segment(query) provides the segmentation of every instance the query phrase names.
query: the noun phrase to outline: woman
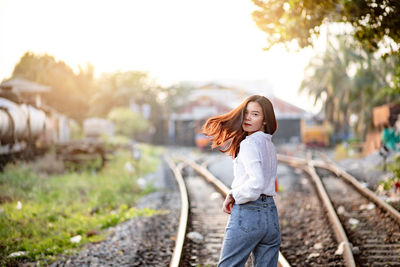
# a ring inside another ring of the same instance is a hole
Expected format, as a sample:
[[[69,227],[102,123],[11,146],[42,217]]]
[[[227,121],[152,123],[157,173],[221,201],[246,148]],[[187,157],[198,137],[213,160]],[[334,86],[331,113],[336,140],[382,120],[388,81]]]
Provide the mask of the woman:
[[[254,95],[247,98],[240,106],[228,113],[208,119],[203,128],[203,133],[211,138],[213,148],[222,147],[221,151],[230,154],[234,159],[234,179],[232,183],[232,187],[223,204],[223,211],[231,215],[226,230],[220,260],[218,266],[225,267],[244,266],[251,252],[254,256],[254,266],[277,266],[278,257],[281,241],[277,211],[274,201],[277,161],[275,149],[271,140],[272,134],[278,129],[272,104],[266,97]]]

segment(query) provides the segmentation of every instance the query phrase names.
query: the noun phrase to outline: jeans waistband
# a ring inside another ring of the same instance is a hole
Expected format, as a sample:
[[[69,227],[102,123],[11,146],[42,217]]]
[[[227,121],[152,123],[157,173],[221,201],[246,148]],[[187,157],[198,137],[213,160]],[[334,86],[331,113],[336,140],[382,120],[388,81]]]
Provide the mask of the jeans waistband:
[[[257,200],[248,202],[243,205],[262,205],[262,206],[266,204],[269,205],[275,205],[274,199],[273,196],[269,196],[264,194],[262,194]]]
[[[269,198],[273,198],[273,196],[269,196],[264,194],[261,194],[259,198],[260,199],[263,201],[266,201],[268,197]]]

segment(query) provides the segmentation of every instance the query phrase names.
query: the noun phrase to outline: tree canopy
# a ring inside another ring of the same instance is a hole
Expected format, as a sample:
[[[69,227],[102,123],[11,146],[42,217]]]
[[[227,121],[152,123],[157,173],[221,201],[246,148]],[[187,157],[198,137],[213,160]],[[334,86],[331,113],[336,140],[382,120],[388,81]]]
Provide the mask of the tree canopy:
[[[135,135],[146,130],[148,130],[149,126],[149,122],[139,113],[132,110],[126,107],[116,107],[111,110],[107,116],[107,118],[114,123],[116,133],[130,138],[135,137]]]
[[[12,77],[19,77],[45,85],[49,85],[52,89],[49,93],[43,96],[45,103],[54,108],[59,112],[63,113],[76,120],[81,121],[85,116],[89,108],[89,104],[87,100],[93,92],[93,75],[94,69],[89,64],[86,70],[81,68],[78,74],[75,74],[73,70],[62,61],[56,61],[54,57],[46,54],[42,55],[36,55],[30,52],[26,52],[21,58],[14,68]]]
[[[325,51],[313,58],[305,70],[306,76],[300,87],[300,92],[307,92],[310,96],[314,97],[315,102],[319,101],[323,101],[323,110],[327,119],[334,125],[336,133],[344,134],[348,131],[350,114],[357,117],[354,127],[355,132],[360,139],[364,138],[369,127],[372,127],[372,111],[373,107],[398,100],[399,92],[396,82],[398,77],[394,76],[398,70],[400,60],[398,56],[394,55],[389,56],[384,59],[357,47],[353,38],[345,35],[340,35],[334,40],[329,41]]]
[[[314,36],[319,34],[321,25],[326,22],[343,22],[351,24],[354,29],[354,37],[368,50],[372,52],[377,50],[379,44],[384,43],[393,50],[388,53],[400,52],[398,46],[393,47],[390,43],[386,41],[391,39],[395,44],[400,44],[400,1],[396,0],[356,0],[352,1],[346,0],[252,0],[259,9],[253,12],[253,18],[260,29],[267,33],[267,48],[271,48],[275,44],[282,43],[287,44],[296,40],[301,49],[312,44]]]
[[[179,84],[163,87],[159,85],[144,72],[140,71],[131,71],[108,73],[104,73],[98,78],[94,79],[94,68],[89,64],[85,70],[81,68],[77,74],[67,65],[61,61],[56,61],[54,57],[46,54],[42,55],[37,55],[27,51],[15,66],[12,77],[19,77],[45,85],[51,86],[52,91],[43,96],[44,103],[69,117],[81,122],[88,117],[108,117],[114,121],[127,120],[137,122],[143,116],[146,120],[146,125],[135,125],[137,132],[127,132],[126,128],[130,127],[129,123],[117,131],[128,135],[137,134],[145,128],[150,129],[156,134],[165,132],[164,120],[168,118],[169,114],[183,103],[182,101],[192,88],[189,84]],[[158,142],[163,142],[164,135],[160,134]],[[133,110],[134,119],[132,113],[127,112],[128,108]]]
[[[91,101],[90,115],[104,117],[112,108],[120,106],[128,106],[131,104],[141,105],[145,103],[153,106],[156,105],[159,86],[152,81],[145,72],[137,71],[128,71],[124,72],[119,71],[112,73],[103,73],[100,78],[96,82],[96,87],[97,89]]]

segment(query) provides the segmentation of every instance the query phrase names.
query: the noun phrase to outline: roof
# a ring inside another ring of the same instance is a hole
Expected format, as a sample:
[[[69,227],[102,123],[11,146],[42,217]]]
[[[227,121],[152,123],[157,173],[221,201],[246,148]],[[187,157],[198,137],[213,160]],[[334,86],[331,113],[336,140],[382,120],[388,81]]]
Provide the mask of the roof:
[[[270,101],[271,101],[274,108],[275,114],[277,119],[300,118],[302,118],[308,113],[304,110],[296,106],[285,101],[274,96],[271,97],[269,97]]]
[[[215,89],[219,90],[217,89],[232,90],[236,90],[235,88],[231,87],[227,87],[223,85],[213,82],[212,82],[205,84],[199,87],[201,89],[206,89],[204,90],[212,89],[216,90]]]
[[[227,87],[212,83],[201,86],[199,89],[193,90],[189,96],[185,100],[186,104],[177,112],[172,115],[173,119],[188,120],[193,119],[193,120],[216,115],[228,112],[236,107],[243,102],[246,97],[250,96],[249,92],[233,87]],[[300,119],[306,117],[307,113],[306,111],[292,104],[271,95],[269,98],[273,105],[277,119]]]
[[[14,92],[23,93],[38,93],[49,92],[51,89],[51,87],[43,85],[21,78],[12,78],[0,84],[0,88],[4,89],[7,88],[12,88],[10,89]]]

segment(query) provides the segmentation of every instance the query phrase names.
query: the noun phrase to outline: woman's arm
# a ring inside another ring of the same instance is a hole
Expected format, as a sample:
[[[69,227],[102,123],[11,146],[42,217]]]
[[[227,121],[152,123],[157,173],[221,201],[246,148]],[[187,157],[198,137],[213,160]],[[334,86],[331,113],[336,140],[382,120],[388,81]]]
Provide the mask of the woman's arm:
[[[223,204],[223,211],[228,214],[232,213],[231,212],[232,207],[235,201],[235,200],[230,192],[229,195],[228,193]]]

